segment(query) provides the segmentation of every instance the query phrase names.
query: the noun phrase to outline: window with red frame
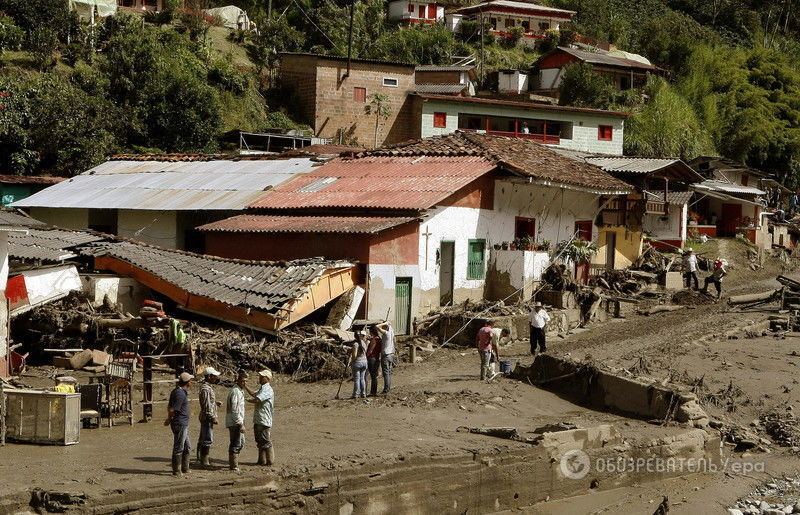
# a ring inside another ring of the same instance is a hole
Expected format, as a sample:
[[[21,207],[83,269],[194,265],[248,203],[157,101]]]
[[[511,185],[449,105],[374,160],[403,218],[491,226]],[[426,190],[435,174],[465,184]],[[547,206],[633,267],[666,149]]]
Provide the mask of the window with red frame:
[[[413,3],[409,3],[408,6],[408,12],[413,14],[415,10],[414,5]]]
[[[353,94],[353,98],[354,102],[366,103],[367,90],[363,87],[354,87]]]
[[[418,9],[418,17],[424,19],[426,14],[426,6],[424,5],[420,5]]]
[[[433,118],[433,126],[436,128],[446,128],[447,124],[447,113],[443,112],[435,112]]]
[[[613,126],[603,125],[598,126],[598,139],[602,141],[613,141]]]
[[[437,8],[436,4],[428,4],[428,18],[431,19],[436,19],[436,14]]]

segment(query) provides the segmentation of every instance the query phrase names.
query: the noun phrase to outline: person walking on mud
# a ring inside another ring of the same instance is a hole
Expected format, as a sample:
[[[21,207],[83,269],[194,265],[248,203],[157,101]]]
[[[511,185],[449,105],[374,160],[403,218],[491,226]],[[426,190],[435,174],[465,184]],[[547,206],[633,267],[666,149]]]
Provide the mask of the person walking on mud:
[[[367,351],[367,361],[370,380],[370,391],[369,395],[373,397],[377,396],[378,382],[378,378],[381,362],[382,341],[376,328],[374,326],[370,328],[370,336]]]
[[[200,466],[207,469],[211,467],[209,455],[211,446],[213,445],[214,431],[214,425],[218,424],[218,409],[221,405],[221,402],[217,401],[212,385],[218,384],[221,373],[212,367],[208,366],[203,373],[205,379],[200,389],[199,399],[200,409],[199,419],[200,423],[200,431],[197,448],[198,455],[198,459]]]
[[[542,352],[547,352],[546,341],[546,336],[545,329],[547,324],[550,320],[550,316],[543,307],[541,302],[535,302],[529,317],[530,331],[530,351],[532,355],[536,355],[537,347]]]
[[[383,394],[389,394],[392,386],[392,370],[394,365],[395,343],[395,336],[394,329],[388,321],[374,326],[380,335],[382,344],[381,355],[381,369],[383,376],[384,385]]]
[[[271,437],[271,429],[273,424],[274,392],[270,383],[273,375],[271,370],[265,369],[258,372],[259,385],[259,389],[254,391],[245,383],[242,385],[253,398],[247,401],[255,404],[253,421],[254,425],[254,434],[259,453],[257,465],[270,466],[274,463],[274,449]]]
[[[692,248],[686,248],[684,255],[684,275],[686,288],[697,290],[699,289],[699,281],[697,272],[698,270],[698,264],[697,257],[694,253]]]
[[[245,408],[245,402],[244,389],[248,376],[246,371],[240,370],[237,375],[235,384],[229,391],[226,404],[226,426],[228,429],[230,438],[229,451],[229,469],[233,471],[239,471],[238,461],[238,457],[244,446],[245,440],[244,426]]]
[[[170,426],[173,433],[172,470],[174,476],[181,477],[183,473],[189,473],[189,458],[191,450],[188,431],[190,414],[189,410],[188,387],[194,376],[184,371],[178,378],[178,384],[171,392],[168,405],[168,415],[163,425]]]
[[[711,275],[705,277],[703,290],[701,290],[704,294],[708,294],[708,288],[709,284],[714,284],[717,294],[717,299],[721,299],[722,285],[721,286],[722,280],[727,273],[727,269],[726,268],[728,264],[726,260],[718,258],[714,262],[714,269]]]

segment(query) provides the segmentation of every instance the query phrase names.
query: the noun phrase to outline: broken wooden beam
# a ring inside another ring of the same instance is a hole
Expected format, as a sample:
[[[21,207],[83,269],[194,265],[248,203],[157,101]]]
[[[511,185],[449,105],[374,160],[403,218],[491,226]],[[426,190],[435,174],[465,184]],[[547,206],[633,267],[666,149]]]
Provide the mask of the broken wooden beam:
[[[666,312],[677,311],[685,308],[688,306],[678,305],[660,305],[644,310],[639,310],[638,313],[647,316],[659,313]]]
[[[780,294],[780,290],[772,290],[770,291],[754,294],[748,294],[729,297],[728,301],[729,305],[737,305],[768,301],[778,297]]]

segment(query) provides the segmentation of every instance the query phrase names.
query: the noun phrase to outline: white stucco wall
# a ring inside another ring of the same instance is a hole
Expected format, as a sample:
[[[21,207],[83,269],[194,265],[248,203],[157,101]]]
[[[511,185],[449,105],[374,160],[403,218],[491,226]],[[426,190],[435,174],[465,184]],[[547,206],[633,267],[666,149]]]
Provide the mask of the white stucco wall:
[[[557,89],[560,85],[562,77],[562,68],[554,68],[550,69],[542,69],[539,73],[539,89]]]
[[[127,210],[118,210],[118,235],[171,249],[179,248],[183,235],[177,235],[177,217],[175,211]]]
[[[531,107],[506,106],[495,104],[481,104],[466,102],[457,102],[428,99],[422,103],[421,123],[421,134],[422,138],[438,135],[448,134],[457,131],[459,113],[475,115],[537,119],[572,123],[572,139],[562,138],[556,147],[573,150],[614,155],[623,155],[624,117],[600,113],[589,113]],[[608,125],[613,127],[613,136],[611,141],[598,140],[598,129],[599,125]],[[434,127],[433,121],[435,112],[446,112],[446,128]]]
[[[87,229],[89,224],[89,213],[88,209],[71,208],[52,208],[34,207],[29,211],[32,217],[48,224],[68,229]]]
[[[653,238],[659,240],[678,240],[685,242],[687,234],[687,204],[677,205],[672,204],[669,208],[669,215],[665,217],[663,214],[645,214],[643,221],[643,229]]]
[[[462,207],[438,207],[430,209],[420,227],[419,256],[418,265],[369,265],[368,270],[367,318],[384,319],[388,306],[394,306],[394,286],[396,277],[412,277],[412,317],[426,314],[431,308],[439,306],[440,267],[436,255],[443,241],[454,241],[454,273],[453,282],[454,302],[459,303],[467,299],[480,300],[484,294],[485,280],[467,280],[469,239],[485,239],[485,261],[487,268],[493,245],[513,240],[515,235],[515,217],[535,218],[539,241],[547,239],[555,246],[557,242],[572,237],[576,222],[593,220],[598,209],[597,195],[499,179],[495,186],[494,210]],[[534,255],[529,263],[523,263],[522,273],[527,277],[539,277],[545,264],[539,253],[528,253]],[[592,225],[592,238],[597,239],[597,228]]]
[[[506,235],[505,240],[513,239],[515,222],[515,216],[536,218],[537,241],[550,240],[553,249],[558,242],[569,238],[574,234],[576,221],[594,221],[599,210],[598,195],[507,180],[497,180],[495,187],[495,209],[497,213],[497,220],[494,226],[497,233]],[[597,239],[597,228],[592,222],[592,241]]]

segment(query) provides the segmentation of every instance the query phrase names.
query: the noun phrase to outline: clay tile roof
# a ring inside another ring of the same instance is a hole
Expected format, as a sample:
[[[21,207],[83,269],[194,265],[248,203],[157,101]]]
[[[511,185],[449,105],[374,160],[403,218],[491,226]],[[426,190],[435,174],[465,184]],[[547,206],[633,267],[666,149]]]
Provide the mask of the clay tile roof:
[[[289,150],[281,153],[280,155],[286,157],[292,157],[313,155],[317,156],[324,155],[337,155],[355,153],[363,151],[363,147],[350,146],[344,145],[322,144],[313,144],[301,148]]]
[[[345,216],[291,216],[269,215],[240,215],[201,226],[197,230],[213,232],[245,232],[278,233],[288,232],[295,233],[338,233],[361,234],[376,234],[390,228],[416,220],[412,217],[367,217]]]
[[[359,156],[480,156],[511,172],[547,182],[552,182],[595,190],[627,192],[631,191],[630,185],[614,177],[597,166],[565,157],[549,147],[527,139],[472,133],[456,132],[448,135],[411,141],[364,152]]]

